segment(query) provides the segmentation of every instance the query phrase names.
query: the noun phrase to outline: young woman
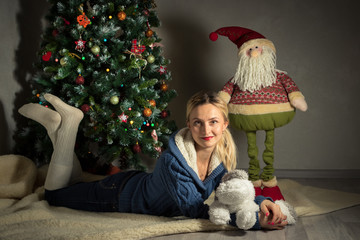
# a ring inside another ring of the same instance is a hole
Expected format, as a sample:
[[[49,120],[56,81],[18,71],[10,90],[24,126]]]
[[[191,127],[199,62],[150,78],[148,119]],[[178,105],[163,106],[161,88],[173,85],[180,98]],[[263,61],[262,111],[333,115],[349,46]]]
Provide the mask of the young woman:
[[[27,104],[18,110],[23,115],[37,121],[45,127],[54,146],[54,150],[45,183],[45,199],[52,205],[90,211],[112,211],[148,214],[162,216],[177,216],[182,215],[194,218],[209,218],[208,212],[209,208],[204,202],[216,188],[219,184],[223,175],[236,167],[236,150],[234,142],[228,128],[228,114],[226,105],[214,92],[201,92],[196,94],[188,101],[186,114],[187,126],[171,136],[168,148],[160,157],[153,172],[149,173],[137,171],[122,172],[107,177],[102,180],[88,183],[84,182],[73,183],[81,179],[81,168],[74,152],[74,147],[78,126],[83,117],[83,113],[78,109],[64,103],[56,96],[49,94],[45,94],[45,99],[52,104],[56,111],[44,107],[38,104]],[[278,205],[263,196],[257,196],[255,201],[260,207],[261,211],[257,214],[258,220],[253,228],[281,229],[287,224],[285,215],[283,215]],[[231,224],[235,226],[236,221],[232,220]]]

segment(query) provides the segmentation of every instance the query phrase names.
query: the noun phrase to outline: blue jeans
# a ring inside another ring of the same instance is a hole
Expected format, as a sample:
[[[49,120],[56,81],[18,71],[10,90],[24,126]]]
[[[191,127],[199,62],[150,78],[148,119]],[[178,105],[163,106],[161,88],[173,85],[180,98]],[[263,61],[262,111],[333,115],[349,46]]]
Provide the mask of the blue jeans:
[[[127,181],[133,176],[141,172],[137,171],[130,171],[128,172],[121,172],[107,177],[102,180],[93,182],[82,182],[61,189],[53,190],[45,190],[45,198],[50,205],[66,207],[79,210],[102,212],[116,212],[119,208],[119,196]]]

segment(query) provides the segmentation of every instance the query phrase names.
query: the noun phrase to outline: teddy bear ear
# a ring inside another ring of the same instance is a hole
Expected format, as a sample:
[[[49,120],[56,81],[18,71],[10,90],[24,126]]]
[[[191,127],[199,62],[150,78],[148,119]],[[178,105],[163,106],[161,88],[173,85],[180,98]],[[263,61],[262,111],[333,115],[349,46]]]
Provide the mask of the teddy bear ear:
[[[231,172],[228,172],[222,177],[221,182],[225,182],[228,181],[233,178],[233,171],[229,171]]]
[[[248,180],[248,175],[246,171],[238,169],[234,169],[236,170],[233,170],[225,174],[222,178],[222,182],[225,182],[230,180],[234,178],[242,179],[247,180]]]
[[[237,178],[244,179],[244,180],[248,180],[248,173],[246,171],[238,169],[237,169],[233,171],[236,171]]]

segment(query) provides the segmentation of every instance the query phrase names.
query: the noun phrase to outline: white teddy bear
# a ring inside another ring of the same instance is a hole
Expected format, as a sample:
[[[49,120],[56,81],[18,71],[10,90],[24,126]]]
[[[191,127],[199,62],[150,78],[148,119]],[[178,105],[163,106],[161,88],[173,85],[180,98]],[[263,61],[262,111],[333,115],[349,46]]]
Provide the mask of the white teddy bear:
[[[255,196],[255,191],[252,182],[248,180],[248,174],[242,170],[236,169],[225,174],[222,179],[220,184],[215,193],[215,200],[210,206],[209,213],[210,217],[210,221],[218,225],[227,224],[231,221],[230,214],[235,212],[236,216],[236,224],[240,229],[247,230],[253,227],[256,222],[256,214],[259,210],[259,206],[254,202]],[[286,202],[282,200],[274,202],[279,205],[284,215],[286,215],[289,224],[294,224],[296,221],[296,214],[294,209]]]

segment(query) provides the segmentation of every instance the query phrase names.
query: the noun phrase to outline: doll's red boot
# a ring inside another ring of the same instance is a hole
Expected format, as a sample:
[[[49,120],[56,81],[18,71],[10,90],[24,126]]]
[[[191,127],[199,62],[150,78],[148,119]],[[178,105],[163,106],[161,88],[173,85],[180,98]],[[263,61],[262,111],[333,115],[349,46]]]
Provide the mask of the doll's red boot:
[[[277,186],[273,187],[264,187],[262,190],[262,195],[265,197],[271,197],[273,201],[280,200],[285,200],[281,192],[279,187]]]
[[[262,186],[262,181],[260,180],[256,180],[258,181],[254,181],[252,182],[254,186],[255,192],[255,196],[263,195],[262,194],[262,189],[261,184]]]
[[[255,196],[263,195],[262,194],[262,188],[260,187],[254,187],[255,191]]]
[[[263,185],[262,194],[264,197],[271,197],[273,201],[280,200],[285,200],[282,194],[280,189],[277,185],[277,180],[275,176],[274,178],[268,181],[263,181]]]

